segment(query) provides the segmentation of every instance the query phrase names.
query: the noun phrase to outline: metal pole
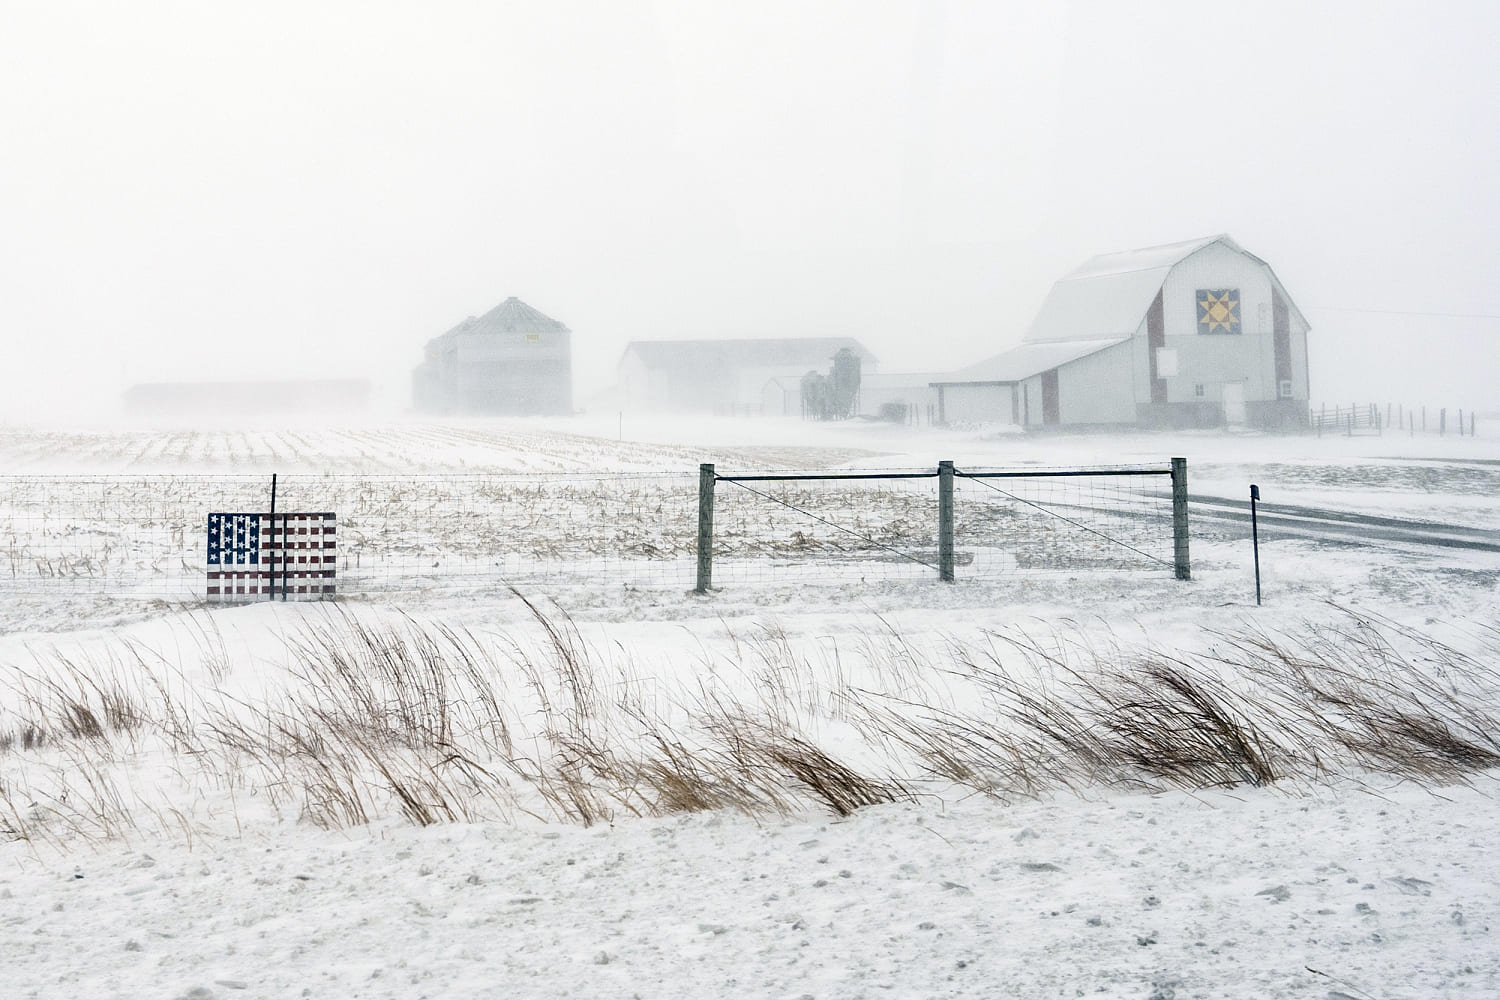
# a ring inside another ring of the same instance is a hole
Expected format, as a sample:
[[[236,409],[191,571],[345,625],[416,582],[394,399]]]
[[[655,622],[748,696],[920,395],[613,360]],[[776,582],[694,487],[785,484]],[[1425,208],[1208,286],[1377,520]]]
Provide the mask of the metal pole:
[[[1187,463],[1186,457],[1175,457],[1171,459],[1172,479],[1173,521],[1175,578],[1183,581],[1191,578],[1189,547],[1188,516]]]
[[[275,515],[276,509],[277,474],[273,473],[271,486],[269,527],[271,534],[271,544],[269,550],[268,595],[268,599],[274,601],[275,595],[276,539],[275,535],[276,519]]]
[[[1257,502],[1260,498],[1259,490],[1257,485],[1251,483],[1250,490],[1250,506],[1252,526],[1252,540],[1254,556],[1257,605],[1261,606],[1261,586],[1258,547]]]
[[[938,556],[940,581],[954,583],[954,519],[953,496],[954,467],[952,461],[940,461],[938,467],[939,497]]]
[[[707,594],[711,588],[712,576],[713,512],[716,476],[713,463],[702,463],[700,467],[698,532],[697,537],[697,574],[695,594]]]

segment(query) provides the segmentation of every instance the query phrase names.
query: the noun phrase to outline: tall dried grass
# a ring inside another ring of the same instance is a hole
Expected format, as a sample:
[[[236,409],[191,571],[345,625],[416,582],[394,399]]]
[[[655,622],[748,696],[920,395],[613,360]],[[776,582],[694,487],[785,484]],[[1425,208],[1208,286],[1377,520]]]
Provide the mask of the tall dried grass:
[[[881,803],[971,791],[1009,801],[1065,790],[1199,788],[1323,781],[1378,774],[1431,784],[1468,781],[1500,763],[1500,629],[1478,625],[1459,648],[1392,621],[1352,612],[1278,631],[1259,626],[1205,634],[1202,652],[1168,650],[1066,626],[1037,636],[1014,632],[920,647],[888,624],[842,638],[795,639],[773,622],[734,631],[686,677],[647,677],[626,649],[599,653],[566,614],[519,594],[535,627],[495,636],[396,616],[325,610],[284,639],[285,683],[266,698],[233,697],[235,664],[210,624],[193,632],[203,670],[188,676],[174,657],[128,642],[93,660],[46,650],[30,664],[0,668],[0,836],[58,845],[166,832],[194,838],[212,829],[212,818],[182,801],[228,802],[239,828],[241,806],[251,802],[285,820],[341,829],[396,815],[418,824],[518,818],[596,824],[618,818],[723,809],[758,815],[818,808],[841,816]]]

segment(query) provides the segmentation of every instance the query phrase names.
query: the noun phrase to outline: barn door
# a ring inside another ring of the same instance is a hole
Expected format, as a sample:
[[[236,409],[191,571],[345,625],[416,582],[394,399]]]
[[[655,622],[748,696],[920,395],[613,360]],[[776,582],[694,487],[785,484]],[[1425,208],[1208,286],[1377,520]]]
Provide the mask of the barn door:
[[[1246,413],[1243,382],[1223,383],[1222,391],[1225,425],[1233,427],[1244,426]]]
[[[1043,425],[1055,425],[1060,423],[1059,379],[1057,369],[1053,369],[1043,373],[1041,377]]]

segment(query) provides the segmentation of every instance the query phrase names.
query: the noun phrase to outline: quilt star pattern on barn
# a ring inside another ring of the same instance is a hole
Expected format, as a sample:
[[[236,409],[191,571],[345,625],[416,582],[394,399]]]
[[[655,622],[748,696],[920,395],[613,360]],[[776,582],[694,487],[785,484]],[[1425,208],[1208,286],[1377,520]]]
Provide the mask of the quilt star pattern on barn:
[[[1238,289],[1201,289],[1197,291],[1198,324],[1200,333],[1211,334],[1219,333],[1230,334],[1237,334],[1241,333],[1240,310],[1240,298]]]

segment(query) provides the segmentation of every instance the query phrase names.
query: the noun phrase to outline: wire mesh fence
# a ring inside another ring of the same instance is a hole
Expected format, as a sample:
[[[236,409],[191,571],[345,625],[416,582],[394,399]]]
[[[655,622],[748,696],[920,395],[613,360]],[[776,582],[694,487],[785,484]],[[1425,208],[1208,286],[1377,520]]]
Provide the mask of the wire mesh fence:
[[[971,560],[973,575],[995,577],[1009,572],[1046,570],[1071,573],[1083,570],[1172,571],[1174,567],[1174,531],[1169,468],[1146,470],[1112,467],[1083,470],[1043,470],[1021,473],[998,470],[963,470],[955,478],[956,534],[957,558]]]
[[[806,474],[768,473],[720,477],[714,502],[713,531],[713,580],[716,587],[784,581],[837,583],[938,579],[938,484],[933,471],[903,470],[862,478],[815,478]]]
[[[679,474],[611,475],[279,476],[277,511],[330,511],[338,515],[337,594],[350,595],[474,588],[480,584],[552,580],[647,587],[692,585],[696,515],[693,477]],[[0,592],[89,592],[179,600],[202,599],[206,593],[208,518],[214,512],[261,512],[270,508],[270,476],[14,476],[0,478]]]
[[[818,580],[834,583],[940,578],[940,476],[930,469],[872,473],[718,475],[713,520],[713,582],[716,587],[745,583]],[[953,478],[954,578],[997,580],[1016,572],[1103,570],[1173,571],[1174,530],[1169,467],[1146,469],[1113,466],[1084,469],[959,469]]]
[[[1170,469],[958,470],[952,481],[951,542],[941,535],[939,475],[931,469],[819,474],[795,473],[718,476],[711,544],[715,588],[773,582],[840,585],[897,581],[938,581],[945,551],[955,579],[995,579],[1020,572],[1171,571],[1174,539]],[[337,596],[479,591],[516,583],[692,590],[698,581],[700,477],[683,473],[433,475],[291,475],[278,477],[276,512],[331,512],[337,516]],[[210,514],[270,511],[272,477],[239,475],[0,476],[0,595],[96,594],[112,597],[202,601],[210,588]]]

